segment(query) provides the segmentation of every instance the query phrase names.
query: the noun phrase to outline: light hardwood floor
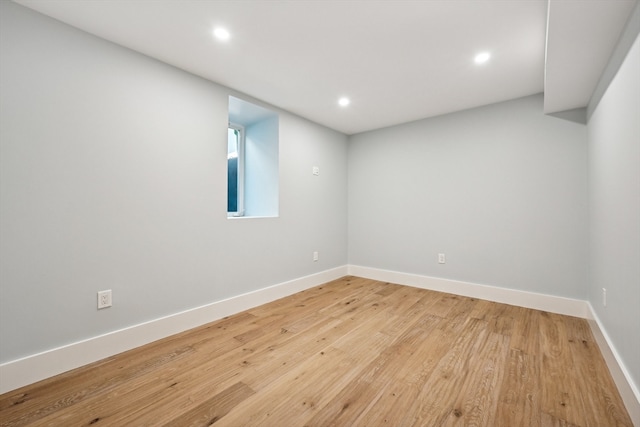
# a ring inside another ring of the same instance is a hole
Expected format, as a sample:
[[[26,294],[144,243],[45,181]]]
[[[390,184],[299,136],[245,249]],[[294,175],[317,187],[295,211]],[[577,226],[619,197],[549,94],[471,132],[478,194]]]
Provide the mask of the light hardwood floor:
[[[0,396],[0,419],[3,426],[206,426],[452,426],[633,426],[585,320],[523,308],[354,277],[346,277],[203,326]]]

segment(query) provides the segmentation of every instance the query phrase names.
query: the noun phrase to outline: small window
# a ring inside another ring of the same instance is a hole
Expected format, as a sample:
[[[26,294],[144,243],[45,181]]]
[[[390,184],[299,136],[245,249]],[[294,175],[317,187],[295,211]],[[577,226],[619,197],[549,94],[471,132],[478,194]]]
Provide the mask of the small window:
[[[279,119],[277,113],[265,108],[233,97],[229,97],[228,156],[228,183],[227,214],[228,218],[239,217],[277,217],[279,213],[279,142]]]
[[[228,173],[228,201],[227,212],[228,216],[242,216],[244,213],[244,167],[245,163],[244,148],[245,144],[244,139],[244,129],[241,125],[230,124],[228,130],[228,146],[227,163]]]

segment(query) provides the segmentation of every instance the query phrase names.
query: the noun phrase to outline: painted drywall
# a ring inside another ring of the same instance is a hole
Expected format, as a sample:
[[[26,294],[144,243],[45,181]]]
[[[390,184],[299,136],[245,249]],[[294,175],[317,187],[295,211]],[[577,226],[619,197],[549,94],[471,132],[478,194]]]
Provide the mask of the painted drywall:
[[[640,2],[636,1],[636,4],[629,16],[624,28],[607,64],[604,69],[592,94],[589,102],[587,106],[587,118],[590,118],[602,97],[608,88],[611,82],[616,75],[636,39],[640,34]]]
[[[276,109],[279,114],[279,218],[228,220],[226,213],[226,142],[229,95],[261,103],[170,66],[105,41],[10,2],[1,1],[0,8],[0,244],[0,362],[5,362],[122,328],[347,264],[346,172],[347,136]],[[96,291],[113,289],[113,308],[96,310]],[[311,175],[314,164],[321,168],[321,176]],[[313,263],[312,251],[320,251],[320,260]]]
[[[588,124],[590,243],[590,267],[588,299],[635,386],[637,394],[640,388],[640,175],[640,37],[636,37],[635,41],[608,88],[593,111]],[[607,305],[603,305],[602,288],[606,288]]]
[[[245,216],[278,216],[278,210],[278,117],[276,116],[264,119],[245,128]]]
[[[587,224],[586,125],[543,115],[541,94],[511,101],[352,136],[349,143],[349,226],[349,264],[579,299],[586,299]],[[446,264],[438,264],[438,253],[446,254]]]

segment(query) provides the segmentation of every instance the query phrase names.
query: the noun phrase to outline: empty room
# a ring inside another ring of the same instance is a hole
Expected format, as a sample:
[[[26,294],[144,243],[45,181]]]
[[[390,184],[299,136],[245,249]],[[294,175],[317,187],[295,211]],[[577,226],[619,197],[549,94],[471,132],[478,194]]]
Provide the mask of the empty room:
[[[0,0],[0,426],[538,426],[575,427],[640,426],[640,4],[631,0]]]

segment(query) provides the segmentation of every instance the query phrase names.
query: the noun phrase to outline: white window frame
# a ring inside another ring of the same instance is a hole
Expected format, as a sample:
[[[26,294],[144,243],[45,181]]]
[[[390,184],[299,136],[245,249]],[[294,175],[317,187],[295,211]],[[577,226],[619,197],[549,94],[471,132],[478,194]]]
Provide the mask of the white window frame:
[[[244,207],[244,196],[245,190],[244,186],[245,164],[245,130],[244,126],[234,123],[229,122],[228,129],[233,129],[239,131],[238,146],[237,181],[237,211],[233,212],[227,212],[227,217],[243,217],[245,212]]]

